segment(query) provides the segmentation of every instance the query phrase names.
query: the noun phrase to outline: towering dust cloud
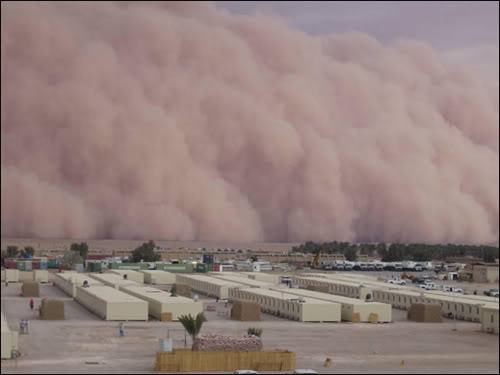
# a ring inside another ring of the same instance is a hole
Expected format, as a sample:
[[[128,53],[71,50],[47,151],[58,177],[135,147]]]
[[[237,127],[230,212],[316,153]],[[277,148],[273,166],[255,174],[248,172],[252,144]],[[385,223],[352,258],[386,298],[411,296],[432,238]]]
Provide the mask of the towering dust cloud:
[[[352,33],[314,37],[267,16],[236,16],[206,3],[11,3],[1,3],[1,236],[146,239],[270,241],[320,240],[489,243],[499,239],[499,87],[485,85],[470,71],[445,65],[427,44],[414,41],[399,41],[385,46],[366,34]]]

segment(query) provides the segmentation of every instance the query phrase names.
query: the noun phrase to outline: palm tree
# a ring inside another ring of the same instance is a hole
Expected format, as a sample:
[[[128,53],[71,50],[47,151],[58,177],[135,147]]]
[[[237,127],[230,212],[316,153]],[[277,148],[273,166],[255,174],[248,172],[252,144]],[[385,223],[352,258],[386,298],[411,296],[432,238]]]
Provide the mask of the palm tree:
[[[263,331],[262,329],[254,328],[249,328],[247,332],[248,336],[255,336],[260,338],[262,335]]]
[[[194,318],[189,314],[188,316],[184,315],[178,318],[181,323],[187,332],[192,338],[193,343],[200,332],[202,327],[203,323],[207,321],[206,317],[205,317],[204,313],[200,313]]]

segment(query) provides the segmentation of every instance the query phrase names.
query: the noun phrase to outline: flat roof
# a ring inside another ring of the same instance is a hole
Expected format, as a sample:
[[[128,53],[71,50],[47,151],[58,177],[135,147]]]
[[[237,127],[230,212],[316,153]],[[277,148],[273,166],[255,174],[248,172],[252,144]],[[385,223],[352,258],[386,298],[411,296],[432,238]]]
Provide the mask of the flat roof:
[[[360,287],[360,284],[363,284],[363,286],[367,286],[363,282],[359,283],[349,281],[332,279],[319,277],[309,277],[303,276],[305,277],[296,276],[295,278],[299,279],[314,280],[312,281],[325,282],[331,284],[345,285],[346,286]]]
[[[215,275],[213,277],[220,279],[252,286],[261,287],[270,287],[276,285],[276,284],[260,281],[242,277],[238,276],[226,275],[221,276]]]
[[[91,274],[91,278],[92,277],[97,280],[105,282],[109,282],[115,285],[143,285],[141,284],[129,279],[124,279],[121,275],[110,273],[106,273],[104,274]]]
[[[132,270],[120,269],[113,269],[109,270],[109,273],[118,273],[123,275],[124,274],[132,274],[137,273],[135,274],[139,274],[141,273],[136,270]]]
[[[128,303],[133,302],[148,303],[138,298],[133,296],[132,296],[109,286],[101,285],[95,285],[88,288],[84,288],[80,286],[77,288],[83,290],[88,293],[93,295],[98,298],[104,301],[111,303]]]
[[[245,285],[243,284],[229,281],[215,278],[215,277],[192,275],[178,274],[180,275],[176,275],[179,281],[179,277],[185,277],[190,279],[199,281],[204,282],[210,284],[221,286],[238,287],[244,287]]]
[[[56,276],[64,279],[74,284],[74,283],[83,284],[83,281],[88,281],[89,285],[102,285],[102,282],[100,282],[92,278],[87,274],[83,274],[74,272],[76,273],[57,273]]]
[[[263,289],[255,288],[241,289],[243,291],[262,296],[275,298],[286,301],[297,300],[299,296],[283,292],[283,293],[278,291],[272,290]],[[304,302],[310,304],[339,304],[337,303],[331,302],[317,299],[309,297],[304,297]]]
[[[189,303],[194,302],[193,300],[185,297],[180,296],[172,297],[171,293],[157,289],[153,287],[143,286],[134,286],[125,286],[120,290],[127,291],[132,293],[139,294],[154,300],[161,303]]]
[[[295,289],[291,288],[293,289],[288,289],[290,294],[295,294],[303,296],[308,296],[312,298],[329,301],[335,303],[340,303],[356,305],[364,305],[368,304],[373,305],[385,305],[384,303],[374,302],[367,302],[359,299],[346,297],[324,293],[302,289]],[[278,289],[271,289],[274,290],[280,290]]]

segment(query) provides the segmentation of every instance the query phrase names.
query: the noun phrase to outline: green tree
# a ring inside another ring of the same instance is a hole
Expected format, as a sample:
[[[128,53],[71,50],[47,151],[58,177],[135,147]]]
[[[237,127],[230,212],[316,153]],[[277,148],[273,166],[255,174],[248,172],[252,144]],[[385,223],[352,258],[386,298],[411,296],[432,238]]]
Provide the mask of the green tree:
[[[495,253],[493,250],[487,249],[484,252],[483,258],[484,262],[491,263],[495,263],[496,261],[495,257],[496,259]]]
[[[143,244],[137,248],[132,252],[131,260],[134,264],[142,261],[145,262],[154,262],[162,260],[160,254],[154,252],[156,245],[154,241],[150,240],[149,242]]]
[[[8,246],[6,250],[7,250],[7,257],[10,258],[16,258],[19,253],[18,248],[17,246]]]
[[[66,251],[63,256],[62,263],[63,264],[67,266],[68,268],[73,269],[76,264],[81,264],[84,262],[83,258],[78,252],[74,251]]]
[[[256,328],[248,328],[247,335],[249,336],[253,336],[262,337],[263,331],[262,329]]]
[[[355,261],[358,259],[357,252],[357,246],[355,245],[353,245],[351,246],[345,250],[344,255],[347,261]]]
[[[86,242],[83,242],[79,244],[77,243],[72,243],[70,248],[71,250],[72,251],[78,253],[83,259],[87,259],[88,251],[88,246]]]
[[[208,321],[203,313],[199,313],[194,319],[191,314],[187,315],[183,315],[179,317],[179,321],[183,326],[187,332],[192,338],[193,343],[200,332],[204,322]]]

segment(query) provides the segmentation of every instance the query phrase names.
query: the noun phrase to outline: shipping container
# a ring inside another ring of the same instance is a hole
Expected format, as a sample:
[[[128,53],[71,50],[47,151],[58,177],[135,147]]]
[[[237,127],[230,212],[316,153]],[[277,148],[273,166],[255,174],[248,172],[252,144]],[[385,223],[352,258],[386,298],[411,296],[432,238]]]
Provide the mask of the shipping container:
[[[176,275],[165,271],[157,270],[141,270],[140,272],[144,274],[144,281],[146,284],[161,285],[168,285],[175,284],[176,280]]]
[[[46,270],[50,267],[48,267],[48,262],[44,261],[46,262],[40,262],[40,269],[42,270]]]
[[[156,266],[156,270],[161,270],[174,273],[192,273],[193,271],[193,265],[191,264],[157,264]]]
[[[6,262],[6,268],[11,269],[17,269],[17,264],[16,260],[8,259]]]
[[[25,266],[23,267],[25,267],[24,270],[27,271],[32,271],[33,267],[32,269],[32,261],[24,261]]]
[[[91,254],[88,254],[87,256],[87,260],[101,260],[105,259],[109,257],[108,255]]]
[[[98,262],[94,262],[90,263],[90,271],[93,272],[101,272],[102,270],[102,263]]]
[[[208,265],[209,264],[198,263],[196,266],[196,272],[201,273],[207,273],[209,268]]]
[[[214,256],[212,255],[203,255],[203,263],[206,264],[213,264],[214,260]]]
[[[17,262],[17,269],[20,271],[25,271],[25,266],[24,262],[19,262],[21,261]]]
[[[47,263],[47,267],[50,269],[55,269],[59,268],[59,265],[57,259],[49,259]]]
[[[41,262],[39,261],[32,261],[32,268],[33,270],[37,270],[41,269]]]
[[[110,269],[114,269],[133,270],[144,270],[148,269],[148,264],[146,263],[110,263]]]
[[[216,263],[212,264],[212,271],[215,272],[220,272],[220,264],[214,264]]]

